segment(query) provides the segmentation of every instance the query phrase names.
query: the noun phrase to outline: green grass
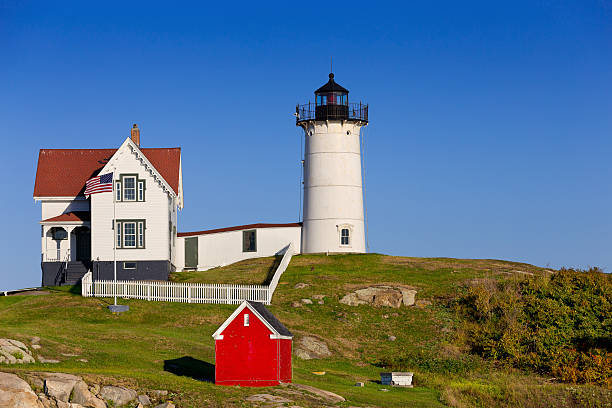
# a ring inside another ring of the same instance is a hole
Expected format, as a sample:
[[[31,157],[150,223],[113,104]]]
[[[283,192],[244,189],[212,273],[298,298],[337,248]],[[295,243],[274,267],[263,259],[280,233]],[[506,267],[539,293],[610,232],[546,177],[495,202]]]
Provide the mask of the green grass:
[[[332,358],[317,360],[293,359],[294,381],[335,392],[345,397],[347,402],[339,405],[394,407],[542,406],[537,401],[553,401],[557,407],[579,406],[576,401],[594,394],[609,399],[609,393],[599,387],[558,384],[532,374],[495,366],[454,346],[461,334],[456,315],[449,305],[465,284],[485,278],[504,279],[551,272],[531,265],[493,260],[423,259],[368,254],[364,255],[304,255],[294,256],[274,295],[270,309],[296,336],[313,335],[325,340],[333,354]],[[129,312],[118,316],[110,314],[107,308],[112,299],[83,298],[71,288],[53,288],[50,295],[0,297],[0,336],[28,342],[31,336],[40,336],[42,349],[34,353],[63,361],[59,364],[34,364],[1,368],[19,371],[58,371],[81,374],[91,381],[122,384],[142,389],[168,389],[178,407],[223,406],[244,406],[243,399],[248,395],[261,392],[280,393],[278,388],[259,389],[217,386],[188,376],[209,377],[214,363],[214,342],[211,335],[236,307],[229,305],[206,305],[120,300],[131,307]],[[417,299],[430,299],[431,306],[394,309],[365,306],[349,307],[337,301],[358,286],[381,283],[410,285],[418,290]],[[275,257],[247,261],[203,272],[175,273],[171,279],[177,281],[258,284],[266,282],[278,261]],[[386,363],[400,356],[406,367],[415,373],[415,388],[409,389],[384,387],[377,383]],[[326,295],[324,303],[292,308],[291,303],[318,294]],[[294,404],[306,407],[319,405],[314,399],[298,398]],[[309,285],[303,289],[293,288],[298,281]],[[312,371],[326,371],[324,376],[313,375]],[[367,384],[362,388],[353,386],[358,381]],[[388,341],[388,335],[396,335],[397,341]],[[80,354],[76,357],[66,357],[61,354]],[[79,362],[80,357],[87,359],[88,363]]]

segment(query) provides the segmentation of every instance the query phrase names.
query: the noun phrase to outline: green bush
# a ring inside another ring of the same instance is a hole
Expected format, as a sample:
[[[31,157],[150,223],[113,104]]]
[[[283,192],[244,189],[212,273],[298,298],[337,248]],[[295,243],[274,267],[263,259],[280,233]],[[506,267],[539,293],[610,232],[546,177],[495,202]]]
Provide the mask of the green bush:
[[[499,282],[487,281],[469,288],[457,301],[457,310],[464,323],[472,351],[486,358],[510,364],[516,367],[554,375],[565,382],[594,383],[612,386],[612,278],[597,268],[592,268],[587,271],[564,269],[551,275]]]
[[[391,371],[406,371],[417,370],[446,375],[455,374],[463,374],[472,370],[476,367],[475,361],[468,356],[463,355],[456,358],[448,358],[440,356],[432,352],[423,351],[415,353],[409,353],[400,356],[384,358],[376,363],[377,366]]]

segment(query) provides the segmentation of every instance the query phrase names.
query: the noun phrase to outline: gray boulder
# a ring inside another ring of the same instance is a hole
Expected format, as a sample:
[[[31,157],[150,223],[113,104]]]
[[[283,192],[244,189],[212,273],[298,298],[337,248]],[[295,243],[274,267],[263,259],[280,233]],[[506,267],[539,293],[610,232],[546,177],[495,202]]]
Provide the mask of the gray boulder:
[[[84,381],[78,381],[75,385],[72,391],[72,397],[71,402],[82,405],[83,407],[90,408],[106,408],[106,403],[98,398],[92,393],[90,391],[87,385]]]
[[[316,359],[328,357],[332,355],[327,345],[323,341],[311,336],[305,336],[300,339],[297,345],[295,353],[297,357],[305,360],[312,359]]]
[[[49,373],[44,375],[44,391],[46,395],[53,397],[59,401],[68,402],[72,391],[77,382],[81,380],[81,378],[70,374],[58,373]]]
[[[399,288],[402,294],[402,301],[405,306],[411,306],[415,304],[415,299],[417,292],[417,291],[413,289],[403,288]]]
[[[147,406],[151,404],[149,397],[146,395],[140,395],[137,397],[139,404],[141,404],[143,406]]]
[[[136,399],[137,395],[136,391],[124,387],[112,386],[103,386],[100,392],[100,396],[105,400],[112,401],[115,405],[119,406],[124,405]]]
[[[0,339],[0,363],[16,364],[31,363],[36,362],[27,346],[23,343],[19,341],[11,339]]]
[[[30,387],[27,382],[18,377],[17,375],[8,373],[0,372],[0,407],[23,408],[44,408],[44,407]]]
[[[409,306],[415,303],[416,290],[403,287],[381,286],[370,287],[359,289],[344,296],[339,302],[351,306],[356,306],[365,304],[378,307],[386,307],[399,308],[402,304]]]

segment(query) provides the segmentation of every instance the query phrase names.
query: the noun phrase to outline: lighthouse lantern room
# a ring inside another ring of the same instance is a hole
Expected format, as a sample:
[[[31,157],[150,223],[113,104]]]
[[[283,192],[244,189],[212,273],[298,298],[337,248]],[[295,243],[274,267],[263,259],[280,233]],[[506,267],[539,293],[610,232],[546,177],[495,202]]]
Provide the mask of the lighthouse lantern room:
[[[301,127],[305,133],[304,174],[304,190],[302,244],[302,253],[361,253],[366,252],[365,238],[361,150],[360,146],[361,128],[368,124],[368,105],[361,103],[349,103],[348,95],[349,91],[334,81],[334,73],[330,73],[328,82],[315,91],[315,102],[296,106],[296,125]]]

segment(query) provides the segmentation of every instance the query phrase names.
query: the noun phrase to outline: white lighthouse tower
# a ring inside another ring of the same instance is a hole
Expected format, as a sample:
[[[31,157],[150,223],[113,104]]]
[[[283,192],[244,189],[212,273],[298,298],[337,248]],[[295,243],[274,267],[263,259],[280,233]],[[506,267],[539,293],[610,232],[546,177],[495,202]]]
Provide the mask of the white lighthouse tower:
[[[305,132],[303,225],[302,232],[302,253],[366,253],[360,139],[360,129],[368,124],[368,106],[361,103],[348,103],[348,91],[334,81],[334,74],[330,73],[328,82],[315,91],[315,104],[297,105],[296,111],[297,123]]]

